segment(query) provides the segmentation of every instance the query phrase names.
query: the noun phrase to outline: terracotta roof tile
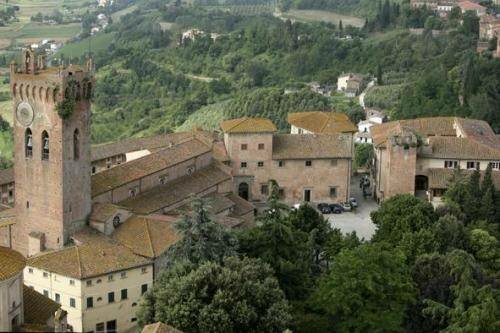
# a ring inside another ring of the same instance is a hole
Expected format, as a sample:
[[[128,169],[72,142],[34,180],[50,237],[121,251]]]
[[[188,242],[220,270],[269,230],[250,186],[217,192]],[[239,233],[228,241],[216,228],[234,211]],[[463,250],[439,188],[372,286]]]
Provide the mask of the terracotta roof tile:
[[[150,216],[133,216],[117,228],[116,228],[111,237],[134,252],[139,255],[150,258],[156,258],[162,254],[172,245],[180,239],[175,230],[174,225],[176,218],[164,219],[160,219]]]
[[[246,133],[269,132],[275,132],[277,129],[270,119],[263,118],[242,118],[227,120],[223,121],[220,126],[224,132],[229,133]]]
[[[425,118],[393,121],[373,126],[370,129],[375,145],[384,144],[389,136],[394,134],[403,127],[411,128],[423,136],[435,135],[444,136],[456,136],[455,121],[455,117],[431,117]]]
[[[148,265],[150,261],[133,253],[130,249],[124,246],[96,231],[89,228],[85,228],[73,236],[77,245],[66,247],[62,249],[48,252],[43,252],[28,259],[28,265],[51,272],[78,279],[84,279],[126,269]]]
[[[233,207],[233,211],[232,214],[236,216],[242,216],[251,212],[255,209],[255,206],[251,203],[237,195],[233,193],[230,193],[226,195],[228,199],[230,199],[236,205]]]
[[[339,135],[321,134],[283,134],[281,135],[274,135],[273,140],[273,160],[286,159],[310,159],[333,158],[352,158],[352,142],[351,137],[344,134]]]
[[[197,139],[193,139],[168,148],[163,149],[157,152],[127,163],[119,165],[115,167],[96,174],[92,176],[92,196],[96,196],[133,181],[162,170],[191,158],[210,152],[211,148]]]
[[[53,318],[56,312],[62,306],[51,299],[24,285],[23,290],[24,316],[25,316],[24,321],[26,324],[39,325],[47,325],[49,319]]]
[[[232,179],[230,175],[222,170],[219,166],[213,164],[205,168],[195,171],[192,175],[187,175],[163,185],[158,186],[145,193],[142,193],[135,197],[127,199],[119,203],[120,205],[131,210],[136,213],[141,214],[150,214],[164,208],[183,201],[191,196],[202,192],[224,181]]]
[[[183,333],[183,332],[163,323],[159,322],[152,324],[144,326],[144,327],[141,332],[142,333]]]
[[[347,115],[342,113],[312,111],[314,112],[306,112],[288,113],[288,122],[296,127],[304,129],[314,133],[323,134],[352,133],[357,131],[357,127],[352,123]]]
[[[449,185],[455,171],[455,170],[451,169],[437,168],[428,169],[427,174],[429,181],[429,187],[439,189],[446,189]],[[492,178],[494,185],[497,190],[500,189],[500,171],[492,171]],[[474,172],[471,170],[461,170],[461,172],[464,176],[468,177]],[[481,178],[485,177],[484,176],[484,171],[481,171]]]
[[[182,132],[164,134],[141,138],[131,138],[115,142],[93,145],[91,149],[91,155],[92,161],[102,160],[103,159],[121,154],[129,153],[134,151],[145,150],[152,150],[167,147],[171,144],[177,144],[184,141],[192,139],[194,136],[194,132],[188,131]]]
[[[121,207],[110,203],[94,203],[92,206],[92,211],[90,217],[90,221],[99,222],[105,222],[115,215],[121,209],[125,209]]]
[[[447,137],[430,137],[429,142],[431,149],[422,149],[419,155],[424,157],[445,158],[468,159],[473,159],[500,160],[500,141],[496,148],[496,149],[490,146],[469,138]]]
[[[9,248],[0,246],[0,281],[3,281],[9,279],[22,271],[26,265],[26,261],[22,254]]]

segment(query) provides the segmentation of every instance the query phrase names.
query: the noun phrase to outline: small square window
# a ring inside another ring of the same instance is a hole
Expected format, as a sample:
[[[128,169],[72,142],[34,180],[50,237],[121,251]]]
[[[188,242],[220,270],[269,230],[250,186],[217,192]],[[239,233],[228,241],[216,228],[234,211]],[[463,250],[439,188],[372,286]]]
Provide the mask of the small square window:
[[[70,307],[75,308],[76,306],[76,302],[75,298],[70,298]]]
[[[282,188],[280,188],[278,192],[278,194],[280,198],[284,198],[285,196],[285,190]]]
[[[159,183],[162,185],[166,184],[168,179],[168,176],[166,175],[163,175],[159,176]]]
[[[96,282],[96,284],[99,284],[103,281],[101,279],[97,279]]]
[[[147,284],[143,284],[142,286],[141,284],[141,295],[142,295],[147,292],[148,288],[148,285]]]
[[[69,281],[70,286],[71,285],[75,285],[75,281],[71,279]]]
[[[285,163],[285,161],[281,160],[279,161],[278,162],[278,167],[284,167]]]
[[[114,281],[114,277],[111,273],[109,276],[108,274],[108,282]]]
[[[131,322],[136,322],[137,320],[137,318],[131,318]]]
[[[93,297],[87,297],[87,308],[93,308]]]
[[[141,268],[141,272],[142,274],[146,274],[147,273],[147,269],[148,268],[145,267]]]
[[[86,283],[87,288],[88,287],[92,286],[92,280],[87,280]]]
[[[33,274],[33,268],[29,268],[28,271],[30,274]]]
[[[121,292],[121,300],[126,300],[128,297],[128,290],[126,289],[122,289]]]
[[[306,168],[307,167],[311,167],[312,165],[312,161],[310,160],[306,160],[305,163]]]
[[[48,273],[47,272],[43,272],[43,276],[44,278],[48,278]]]
[[[49,297],[49,293],[48,290],[43,290],[43,294],[45,297]]]
[[[61,298],[59,293],[55,293],[55,302],[59,304],[61,303]]]
[[[241,150],[247,150],[248,146],[247,144],[241,144]]]
[[[331,162],[331,166],[336,167],[338,163],[338,160],[336,159],[332,159]]]
[[[262,184],[261,187],[261,194],[264,195],[268,195],[269,191],[268,185],[266,184]]]
[[[114,292],[109,292],[108,295],[108,303],[114,303],[115,301],[115,296]]]
[[[120,275],[121,278],[123,279],[127,277],[127,273],[125,272],[121,272]]]
[[[259,143],[258,146],[258,150],[264,150],[265,148],[265,147],[264,143]]]
[[[337,187],[330,187],[330,197],[337,197]]]
[[[240,166],[242,167],[240,168],[246,168],[247,166],[247,162],[241,162]]]
[[[259,161],[257,164],[258,167],[263,167],[264,166],[264,162],[263,161]]]

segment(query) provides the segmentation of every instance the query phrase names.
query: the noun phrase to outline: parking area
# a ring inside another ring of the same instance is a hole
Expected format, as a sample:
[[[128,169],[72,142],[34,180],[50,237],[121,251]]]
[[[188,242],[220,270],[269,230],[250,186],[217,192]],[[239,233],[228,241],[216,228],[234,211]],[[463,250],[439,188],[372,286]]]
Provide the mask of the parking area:
[[[359,183],[360,177],[353,177],[351,184],[351,195],[357,199],[358,203],[358,208],[351,212],[345,212],[341,214],[333,214],[325,215],[331,223],[332,227],[340,229],[343,233],[349,233],[355,230],[358,237],[368,240],[375,234],[376,226],[371,222],[370,213],[378,208],[377,203],[370,197],[363,199],[362,191],[359,187]]]

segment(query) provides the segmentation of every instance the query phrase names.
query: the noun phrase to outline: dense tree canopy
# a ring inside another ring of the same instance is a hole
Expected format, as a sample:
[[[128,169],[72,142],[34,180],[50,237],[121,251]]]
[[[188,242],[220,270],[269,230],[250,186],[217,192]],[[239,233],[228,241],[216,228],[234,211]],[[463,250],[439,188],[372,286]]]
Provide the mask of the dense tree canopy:
[[[207,262],[196,268],[189,264],[175,266],[163,274],[156,283],[153,289],[147,292],[141,305],[138,314],[139,325],[144,325],[152,322],[161,321],[187,332],[282,332],[291,324],[291,318],[289,306],[269,266],[256,259],[227,257],[222,264]]]

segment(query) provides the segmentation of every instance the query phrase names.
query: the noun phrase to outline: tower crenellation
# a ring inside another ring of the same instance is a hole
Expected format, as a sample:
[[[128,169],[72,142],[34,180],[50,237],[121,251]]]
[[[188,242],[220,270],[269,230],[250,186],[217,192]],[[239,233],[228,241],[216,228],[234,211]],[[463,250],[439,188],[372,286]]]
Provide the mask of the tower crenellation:
[[[72,233],[79,229],[85,222],[91,210],[90,171],[90,101],[94,85],[93,68],[77,66],[57,67],[46,67],[44,56],[36,56],[34,51],[27,49],[22,52],[22,62],[21,67],[14,63],[10,65],[11,89],[14,105],[14,127],[16,206],[17,224],[13,242],[15,248],[27,255],[32,255],[46,248],[55,249],[64,246]]]

